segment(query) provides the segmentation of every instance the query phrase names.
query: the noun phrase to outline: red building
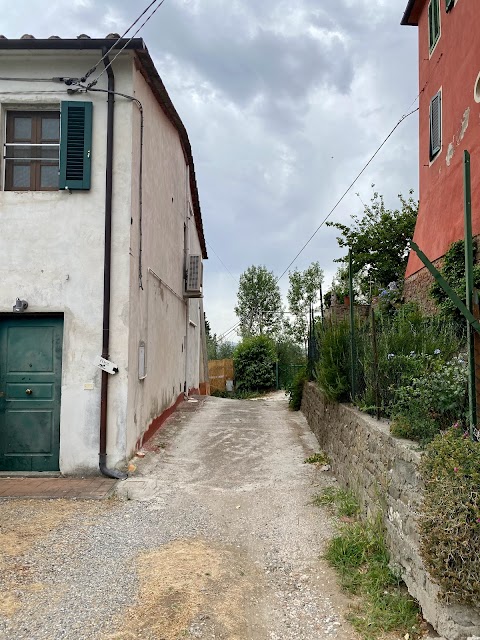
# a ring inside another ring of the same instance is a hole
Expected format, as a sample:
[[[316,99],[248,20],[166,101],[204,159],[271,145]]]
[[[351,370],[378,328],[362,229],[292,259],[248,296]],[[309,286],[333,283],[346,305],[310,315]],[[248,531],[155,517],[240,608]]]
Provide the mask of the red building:
[[[446,253],[451,243],[464,237],[463,154],[465,149],[471,153],[473,234],[480,235],[480,40],[478,33],[480,22],[480,0],[410,0],[403,16],[402,25],[418,26],[419,44],[419,88],[420,92],[419,161],[420,204],[414,239],[430,260],[436,261]],[[406,274],[406,297],[411,299],[423,297],[429,277],[417,255],[412,251],[409,258]]]

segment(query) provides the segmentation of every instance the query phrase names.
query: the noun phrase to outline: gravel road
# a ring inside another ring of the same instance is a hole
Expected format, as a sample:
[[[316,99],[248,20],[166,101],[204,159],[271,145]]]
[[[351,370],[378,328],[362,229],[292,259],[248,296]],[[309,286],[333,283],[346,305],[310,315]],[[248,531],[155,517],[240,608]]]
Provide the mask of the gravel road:
[[[313,495],[335,480],[303,460],[319,448],[301,413],[289,413],[284,395],[280,393],[256,400],[242,401],[211,398],[184,403],[153,439],[143,460],[134,459],[137,469],[131,478],[119,484],[117,498],[99,503],[75,501],[0,501],[0,588],[0,638],[10,640],[124,640],[136,638],[147,640],[179,640],[187,637],[208,640],[289,640],[358,639],[344,618],[348,605],[320,555],[334,528],[331,515],[310,503]]]

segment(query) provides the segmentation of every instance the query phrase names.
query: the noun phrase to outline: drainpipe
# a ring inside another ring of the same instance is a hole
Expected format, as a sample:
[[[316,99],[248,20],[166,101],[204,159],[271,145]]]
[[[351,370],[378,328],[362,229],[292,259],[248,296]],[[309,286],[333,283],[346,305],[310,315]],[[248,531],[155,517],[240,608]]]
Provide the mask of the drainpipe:
[[[186,169],[186,212],[185,221],[184,244],[184,252],[185,274],[187,278],[188,263],[190,251],[190,231],[189,227],[190,217],[190,212],[188,195],[189,175],[189,168],[187,164]],[[190,300],[187,296],[185,300],[185,373],[184,396],[188,398],[189,388],[188,374],[189,372],[188,366],[189,348],[189,327],[190,329],[189,320]]]
[[[113,153],[114,131],[114,99],[115,81],[114,74],[107,55],[104,59],[108,80],[107,119],[106,179],[105,213],[104,285],[103,304],[103,323],[102,358],[109,359],[110,313],[111,285],[111,234],[113,179]],[[127,479],[127,474],[107,467],[107,409],[109,374],[102,370],[101,379],[100,443],[99,454],[99,469],[104,476],[115,479]],[[102,53],[105,55],[106,49]]]

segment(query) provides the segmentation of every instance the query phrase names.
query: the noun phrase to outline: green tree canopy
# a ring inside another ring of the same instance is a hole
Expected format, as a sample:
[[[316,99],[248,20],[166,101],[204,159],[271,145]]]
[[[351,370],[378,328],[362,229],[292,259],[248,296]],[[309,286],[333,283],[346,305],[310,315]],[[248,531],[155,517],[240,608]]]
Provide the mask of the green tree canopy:
[[[413,199],[412,189],[407,200],[400,193],[399,198],[401,204],[400,208],[394,210],[386,209],[383,196],[374,191],[370,206],[365,204],[363,216],[352,215],[352,226],[330,222],[326,225],[339,229],[341,235],[337,239],[340,247],[352,249],[353,274],[358,274],[361,292],[368,297],[371,288],[374,294],[389,284],[403,278],[408,257],[408,245],[413,236],[418,210],[418,202]],[[348,255],[336,261],[346,264],[348,260]]]
[[[279,287],[273,273],[264,266],[251,265],[240,277],[240,282],[237,297],[237,304],[234,311],[240,320],[239,333],[243,338],[253,336],[265,334],[275,337],[281,332],[283,322],[281,297]]]
[[[236,389],[239,391],[266,391],[275,388],[275,372],[276,352],[275,345],[272,339],[264,335],[252,337],[244,339],[236,348],[233,356],[235,373]]]
[[[324,278],[324,274],[318,262],[313,262],[306,270],[300,271],[297,269],[289,273],[289,280],[290,284],[287,296],[289,310],[292,315],[288,323],[288,333],[296,343],[306,345],[308,334],[308,328],[309,320],[308,316],[310,309],[315,307],[319,302],[320,296],[320,288]]]

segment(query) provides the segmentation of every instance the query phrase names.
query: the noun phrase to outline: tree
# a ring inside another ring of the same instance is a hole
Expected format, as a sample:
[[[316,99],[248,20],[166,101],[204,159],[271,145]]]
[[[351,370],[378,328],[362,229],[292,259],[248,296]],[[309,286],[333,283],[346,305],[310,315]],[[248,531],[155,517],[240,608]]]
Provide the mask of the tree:
[[[275,370],[276,354],[275,345],[272,339],[264,335],[250,337],[245,339],[236,347],[233,358],[234,360],[235,378],[236,386],[237,391],[267,391],[275,387]]]
[[[357,275],[361,293],[369,298],[371,290],[375,295],[382,288],[386,288],[389,283],[403,279],[408,257],[408,245],[413,236],[418,210],[418,202],[413,199],[411,189],[408,200],[399,194],[401,205],[400,209],[390,210],[385,207],[384,198],[375,191],[369,205],[365,205],[363,217],[352,215],[353,224],[349,226],[339,223],[326,223],[340,231],[341,235],[337,239],[340,247],[351,248],[353,273]],[[336,261],[347,265],[348,255]]]
[[[308,327],[309,321],[308,316],[310,309],[315,307],[319,300],[320,287],[324,279],[324,274],[318,262],[313,262],[305,271],[301,272],[296,269],[289,273],[289,278],[290,284],[287,296],[289,308],[292,318],[288,325],[288,332],[294,341],[306,347],[308,336]]]
[[[206,336],[207,352],[208,360],[217,360],[217,348],[218,350],[217,335],[215,334],[211,335],[211,328],[208,320],[205,313],[204,314],[205,328]]]
[[[263,334],[275,336],[280,333],[282,326],[282,307],[280,290],[273,273],[264,266],[251,265],[240,277],[239,289],[237,295],[237,305],[234,310],[240,321],[239,333],[243,338]]]
[[[217,359],[220,360],[228,359],[232,359],[236,346],[233,342],[227,341],[223,342],[221,341],[217,343]]]
[[[207,349],[208,360],[217,360],[232,359],[236,345],[233,342],[218,340],[217,334],[211,334],[211,329],[209,321],[208,321],[205,312],[204,314]]]

